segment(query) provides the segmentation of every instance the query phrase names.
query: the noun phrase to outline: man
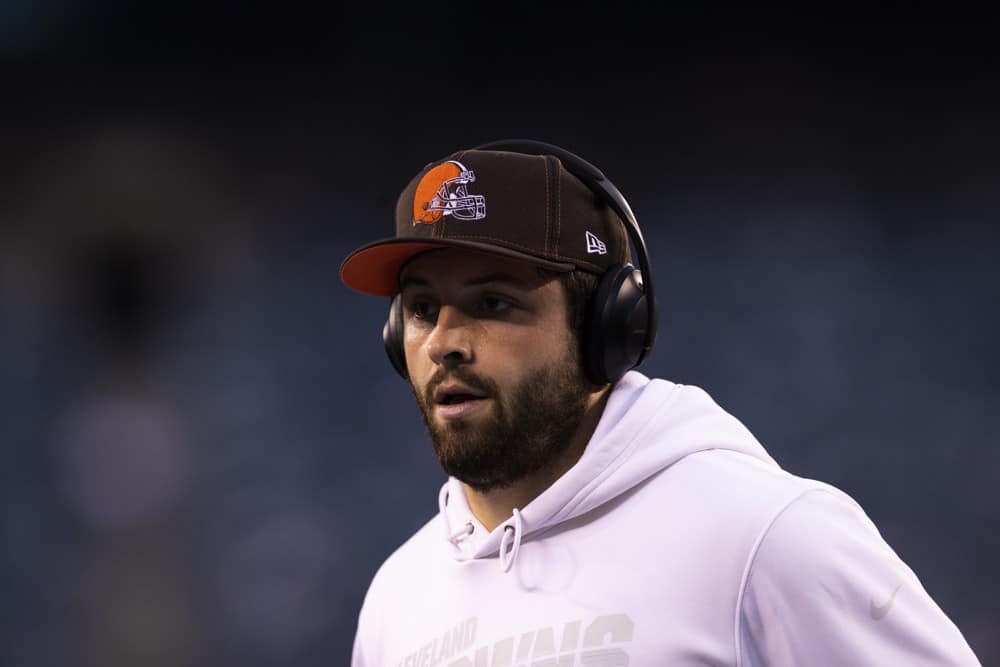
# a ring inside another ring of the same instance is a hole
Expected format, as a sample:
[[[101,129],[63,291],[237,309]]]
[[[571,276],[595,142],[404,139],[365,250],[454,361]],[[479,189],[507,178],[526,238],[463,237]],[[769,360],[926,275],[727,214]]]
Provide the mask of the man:
[[[440,492],[439,513],[385,561],[372,582],[360,614],[353,665],[497,667],[519,665],[555,667],[615,665],[977,665],[976,658],[960,633],[851,498],[831,486],[783,472],[743,425],[698,388],[646,377],[634,370],[655,335],[655,307],[645,249],[626,202],[597,169],[570,153],[546,144],[516,142],[457,152],[422,169],[398,197],[395,236],[360,248],[345,259],[340,276],[349,287],[367,294],[394,297],[384,333],[390,360],[411,386],[447,480]],[[628,265],[630,238],[645,275]]]

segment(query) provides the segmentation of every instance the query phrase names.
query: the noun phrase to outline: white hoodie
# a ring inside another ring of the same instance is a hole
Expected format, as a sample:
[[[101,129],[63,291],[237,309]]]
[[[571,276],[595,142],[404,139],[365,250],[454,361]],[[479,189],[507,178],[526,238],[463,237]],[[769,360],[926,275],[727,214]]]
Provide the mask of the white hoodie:
[[[915,574],[888,546],[858,504],[835,487],[784,472],[743,425],[698,388],[650,379],[632,370],[614,387],[598,425],[581,459],[552,486],[490,533],[470,513],[461,483],[451,478],[441,490],[441,511],[385,561],[372,582],[360,614],[352,661],[353,667],[525,667],[708,665],[862,665],[899,666],[980,664],[957,628],[926,593]]]

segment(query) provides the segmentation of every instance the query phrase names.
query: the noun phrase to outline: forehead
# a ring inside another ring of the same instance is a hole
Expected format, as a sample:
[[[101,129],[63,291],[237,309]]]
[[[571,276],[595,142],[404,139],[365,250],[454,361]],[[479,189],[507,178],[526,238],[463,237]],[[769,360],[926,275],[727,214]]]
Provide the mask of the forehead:
[[[555,280],[556,274],[545,270],[531,263],[496,255],[455,248],[443,248],[422,253],[411,260],[400,270],[399,283],[401,289],[413,284],[441,287],[460,286],[488,282],[502,282],[526,289],[535,289]]]

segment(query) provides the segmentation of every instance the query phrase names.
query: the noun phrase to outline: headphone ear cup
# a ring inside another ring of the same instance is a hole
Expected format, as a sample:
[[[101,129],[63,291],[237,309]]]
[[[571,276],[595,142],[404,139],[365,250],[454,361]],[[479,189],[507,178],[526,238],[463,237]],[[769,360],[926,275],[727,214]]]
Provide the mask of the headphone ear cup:
[[[403,342],[403,316],[400,296],[396,295],[391,302],[387,319],[383,328],[383,340],[386,353],[395,371],[404,379],[408,379],[408,373]]]
[[[643,347],[648,325],[648,313],[641,272],[630,264],[613,266],[601,278],[588,309],[584,326],[583,363],[586,374],[593,382],[600,384],[617,382],[626,372],[640,363],[644,355]]]

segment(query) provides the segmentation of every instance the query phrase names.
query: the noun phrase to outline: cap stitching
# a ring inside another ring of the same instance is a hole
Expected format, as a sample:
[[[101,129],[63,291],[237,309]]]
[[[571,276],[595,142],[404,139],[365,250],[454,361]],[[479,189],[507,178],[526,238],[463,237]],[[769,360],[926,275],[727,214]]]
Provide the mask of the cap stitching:
[[[537,248],[533,248],[516,243],[505,239],[488,236],[458,235],[451,235],[441,240],[456,239],[493,241],[499,243],[501,247],[509,246],[518,249],[527,251],[532,254],[537,253]],[[543,260],[562,259],[566,260],[570,263],[588,266],[603,272],[605,269],[598,265],[579,258],[566,255],[557,254],[552,257],[538,258]]]
[[[435,243],[436,239],[404,239],[402,244],[424,244],[432,246],[447,247],[447,241],[452,239],[493,241],[497,242],[496,247],[503,249],[510,249],[527,251],[527,254],[531,254],[541,261],[553,261],[562,260],[577,266],[589,268],[599,273],[606,272],[606,268],[588,261],[581,258],[558,254],[548,258],[537,257],[537,249],[519,245],[508,240],[490,237],[458,235],[441,239],[442,244]],[[377,245],[370,248],[374,250],[383,246]],[[351,260],[350,256],[345,262],[345,265]],[[397,244],[384,244],[388,246]]]
[[[450,235],[446,239],[441,240],[454,239],[463,239],[474,240],[478,239],[488,241],[494,241],[534,253],[537,253],[537,248],[532,247],[519,244],[506,239],[480,235]]]
[[[545,208],[545,232],[543,244],[543,254],[548,255],[549,251],[548,245],[549,239],[550,215],[549,209],[550,205],[549,170],[548,161],[543,155],[542,160],[545,173],[545,200],[544,204]]]

